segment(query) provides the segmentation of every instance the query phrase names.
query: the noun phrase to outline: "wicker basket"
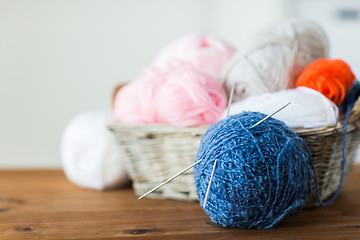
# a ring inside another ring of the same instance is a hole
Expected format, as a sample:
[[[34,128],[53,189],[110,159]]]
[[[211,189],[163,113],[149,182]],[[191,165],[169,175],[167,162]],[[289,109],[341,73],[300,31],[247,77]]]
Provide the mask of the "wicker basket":
[[[341,181],[341,176],[342,168],[341,164],[343,159],[343,146],[344,126],[341,121],[336,127],[332,127],[304,130],[306,129],[293,129],[300,137],[304,139],[310,150],[312,159],[315,167],[318,180],[320,199],[325,202],[332,197],[337,190]],[[346,146],[345,150],[346,162],[344,168],[344,181],[347,178],[351,170],[356,150],[360,142],[360,121],[354,121],[348,125],[346,137]],[[313,176],[312,181],[312,192],[305,203],[305,207],[319,206],[317,198],[315,181]]]
[[[116,137],[117,141],[126,154],[126,167],[133,182],[133,186],[136,194],[141,195],[158,185],[178,172],[193,163],[197,152],[201,137],[205,132],[208,126],[203,126],[187,128],[180,128],[168,125],[153,124],[135,125],[127,125],[115,123],[108,126]],[[325,201],[331,197],[336,191],[340,182],[344,126],[341,120],[336,126],[316,129],[293,129],[297,134],[304,139],[310,150],[315,167],[319,183],[319,191],[321,199]],[[171,182],[149,195],[149,197],[158,198],[164,198],[182,200],[197,200],[192,171],[188,171]],[[346,179],[350,172],[356,150],[360,140],[360,123],[358,117],[358,111],[353,111],[348,126],[346,137],[346,155],[347,159],[345,168],[344,177]],[[318,205],[315,188],[314,179],[312,179],[312,193],[307,200],[305,206],[309,207]]]

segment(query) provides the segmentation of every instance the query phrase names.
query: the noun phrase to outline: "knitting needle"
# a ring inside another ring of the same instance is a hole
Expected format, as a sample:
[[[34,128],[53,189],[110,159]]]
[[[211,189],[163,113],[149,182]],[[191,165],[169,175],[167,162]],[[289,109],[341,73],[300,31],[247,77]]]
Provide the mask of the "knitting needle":
[[[159,185],[150,190],[138,198],[139,200],[143,198],[154,191],[158,189],[164,185],[171,181],[180,175],[187,171],[194,166],[202,161],[202,159],[200,159],[200,160],[192,164],[183,170],[176,174],[172,177],[165,181]],[[205,197],[204,201],[203,208],[205,208],[209,193],[209,192],[214,174],[215,169],[217,161],[217,159],[216,159],[214,164],[210,179]],[[268,116],[261,120],[257,123],[252,126],[251,128],[256,126],[261,123],[267,119],[280,111],[290,104],[292,102],[289,102],[284,106]],[[234,92],[234,90],[235,84],[233,84],[230,97],[229,100],[227,114],[228,117],[229,113],[229,112],[232,99]]]
[[[205,208],[209,193],[211,185],[212,179],[213,178],[215,169],[218,159],[216,159],[214,163],[214,164],[211,175],[208,186],[204,201],[203,206],[203,208]]]
[[[229,116],[231,104],[234,93],[235,85],[235,83],[233,83],[230,96],[229,98],[227,112],[226,117],[227,117]]]
[[[215,161],[211,175],[207,190],[204,201],[203,206],[204,209],[206,206],[207,201],[211,185],[215,169],[217,161],[216,159]],[[287,104],[282,107],[271,114],[265,117],[258,122],[251,126],[251,128],[252,128],[260,124],[266,120],[280,111],[289,105],[292,102],[288,102]],[[232,99],[232,95],[230,95],[230,99]],[[229,107],[228,108],[228,115],[229,113]],[[229,101],[229,105],[230,105],[231,101]],[[233,95],[233,91],[232,89],[232,93]],[[234,85],[233,86],[234,88]]]
[[[277,113],[282,110],[290,104],[292,102],[288,102],[287,104],[282,107],[271,114],[267,116],[258,122],[251,126],[251,128],[252,128],[260,124]]]
[[[167,180],[159,185],[150,190],[138,198],[139,200],[143,198],[152,192],[158,189],[164,185],[171,181],[191,168],[203,160],[201,158],[200,160],[194,163]],[[233,97],[235,86],[235,81],[232,86],[231,93],[229,99],[227,113],[227,117],[228,117],[230,109],[231,102]],[[217,160],[216,160],[214,165],[210,181],[211,183],[213,177],[216,164]],[[207,196],[208,196],[211,184],[210,183],[208,187]],[[205,203],[206,205],[207,198],[206,196]],[[226,76],[229,74],[227,73],[225,76]]]
[[[165,181],[159,185],[150,190],[138,198],[139,200],[143,198],[154,191],[158,189],[164,185],[171,181],[180,175],[187,171],[191,168],[203,160],[201,158],[200,160],[192,164],[178,173],[174,175],[174,176]]]
[[[214,164],[210,178],[207,189],[206,194],[204,199],[203,208],[205,208],[207,201],[210,190],[211,184],[212,184],[212,180],[214,175],[215,169],[217,162],[217,158],[214,163]],[[235,81],[233,81],[231,92],[228,103],[227,114],[226,118],[227,117],[229,116],[230,110],[231,105],[233,96],[234,94],[235,85]]]

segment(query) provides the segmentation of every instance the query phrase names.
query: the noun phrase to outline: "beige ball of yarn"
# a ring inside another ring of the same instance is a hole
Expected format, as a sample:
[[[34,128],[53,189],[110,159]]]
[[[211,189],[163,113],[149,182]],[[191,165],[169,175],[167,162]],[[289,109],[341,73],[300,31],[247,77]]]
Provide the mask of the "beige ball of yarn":
[[[256,36],[241,50],[235,54],[225,68],[223,80],[224,87],[229,95],[233,82],[235,82],[235,89],[233,101],[240,100],[249,96],[272,92],[294,87],[296,79],[303,69],[310,63],[319,58],[328,58],[328,41],[325,32],[319,25],[312,21],[301,19],[291,19],[280,23],[265,30]]]

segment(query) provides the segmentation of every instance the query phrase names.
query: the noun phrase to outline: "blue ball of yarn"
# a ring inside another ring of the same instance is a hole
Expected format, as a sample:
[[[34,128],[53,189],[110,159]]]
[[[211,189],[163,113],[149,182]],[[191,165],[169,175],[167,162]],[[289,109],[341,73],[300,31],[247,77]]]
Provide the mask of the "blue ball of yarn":
[[[310,162],[310,154],[305,142],[281,121],[271,118],[252,128],[251,126],[264,118],[264,114],[252,112],[243,112],[211,125],[203,137],[195,160],[203,160],[194,167],[194,177],[197,193],[202,207],[215,160],[218,159],[213,178],[206,206],[204,210],[210,217],[212,221],[225,227],[238,228],[270,228],[289,215],[300,213],[303,202],[311,192],[310,182],[312,174]]]
[[[348,110],[351,110],[355,103],[358,99],[360,95],[360,82],[357,80],[356,80],[351,87],[349,91],[346,95],[342,103],[338,106],[340,111],[343,113],[347,113]]]

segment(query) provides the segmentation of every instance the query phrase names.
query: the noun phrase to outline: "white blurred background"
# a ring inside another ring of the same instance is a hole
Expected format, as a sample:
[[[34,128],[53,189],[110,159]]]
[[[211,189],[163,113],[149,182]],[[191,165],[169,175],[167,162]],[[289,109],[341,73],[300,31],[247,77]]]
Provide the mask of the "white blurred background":
[[[91,109],[111,109],[111,96],[113,89],[118,83],[130,81],[136,78],[143,67],[147,66],[162,46],[187,33],[197,31],[206,32],[219,37],[239,48],[253,34],[265,27],[287,17],[300,16],[313,19],[325,28],[330,41],[331,57],[342,58],[350,64],[356,74],[360,77],[360,56],[357,51],[360,40],[360,0],[169,0],[0,0],[0,144],[0,168],[61,168],[59,149],[62,132],[69,120],[79,113]]]

